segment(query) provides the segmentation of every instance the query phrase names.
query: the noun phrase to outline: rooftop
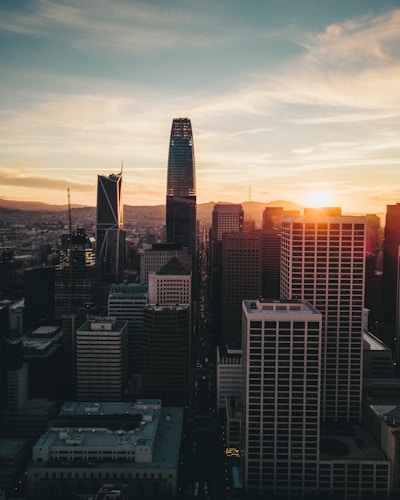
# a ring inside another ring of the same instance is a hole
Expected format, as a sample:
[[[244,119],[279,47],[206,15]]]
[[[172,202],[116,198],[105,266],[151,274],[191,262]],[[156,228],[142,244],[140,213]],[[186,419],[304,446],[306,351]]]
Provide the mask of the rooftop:
[[[243,306],[245,310],[249,315],[263,313],[268,314],[269,316],[275,313],[280,315],[293,313],[296,314],[314,314],[320,316],[322,315],[309,303],[296,300],[270,300],[259,299],[255,300],[243,300]]]
[[[342,426],[334,422],[330,428],[325,427],[324,431],[321,432],[320,447],[320,459],[323,460],[387,460],[386,456],[373,438],[363,426],[359,425],[353,425],[347,424]]]

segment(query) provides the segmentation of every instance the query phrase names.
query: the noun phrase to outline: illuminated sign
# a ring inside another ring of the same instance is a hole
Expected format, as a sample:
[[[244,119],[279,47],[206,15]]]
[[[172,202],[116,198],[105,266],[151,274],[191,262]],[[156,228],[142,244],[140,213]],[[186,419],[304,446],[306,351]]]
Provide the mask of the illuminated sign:
[[[235,448],[226,448],[225,452],[227,457],[240,457],[240,450],[239,450]]]

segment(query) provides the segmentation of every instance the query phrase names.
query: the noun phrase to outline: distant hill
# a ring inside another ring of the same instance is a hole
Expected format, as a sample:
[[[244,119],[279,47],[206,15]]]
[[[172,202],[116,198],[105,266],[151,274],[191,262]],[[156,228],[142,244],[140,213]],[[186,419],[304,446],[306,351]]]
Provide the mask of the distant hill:
[[[63,205],[52,205],[41,202],[29,201],[20,201],[8,200],[0,199],[0,207],[6,208],[14,210],[37,211],[60,212],[65,211],[69,208],[67,204]],[[79,207],[83,209],[84,205],[71,204],[71,207],[75,208]]]
[[[160,225],[164,224],[165,218],[165,205],[140,206],[124,205],[124,216],[127,221],[134,221],[136,217],[144,225]],[[10,210],[37,212],[51,212],[60,213],[68,211],[68,204],[61,205],[47,204],[42,202],[16,201],[0,199],[0,208],[4,208]],[[257,202],[249,201],[241,203],[245,213],[245,219],[250,220],[255,220],[257,226],[261,227],[263,210],[267,206],[279,206],[289,210],[295,209],[302,210],[301,206],[292,202],[280,200],[269,202]],[[222,201],[214,202],[214,201],[197,205],[197,216],[201,224],[206,225],[211,225],[213,209],[216,203],[230,203]],[[95,207],[86,207],[82,205],[72,204],[72,219],[89,218],[95,217]]]
[[[140,224],[141,227],[157,226],[161,226],[165,224],[165,205],[140,206],[124,205],[124,218],[126,223]],[[20,216],[23,216],[23,212],[54,213],[68,220],[68,216],[67,212],[68,208],[67,204],[61,205],[54,205],[41,202],[24,202],[0,199],[0,211],[20,212]],[[254,220],[259,229],[262,224],[262,219],[264,208],[269,206],[282,207],[286,210],[299,210],[302,214],[304,206],[285,200],[277,200],[268,202],[245,201],[240,204],[244,207],[245,220]],[[95,224],[96,208],[82,205],[72,204],[72,215],[73,225],[82,221],[93,221]],[[197,204],[197,217],[201,224],[207,226],[211,226],[213,209],[216,203],[230,203],[223,201],[212,202]],[[385,214],[377,214],[381,220],[381,224],[384,224],[385,218]],[[366,215],[361,213],[353,215]],[[3,217],[7,218],[3,212]],[[61,214],[65,211],[65,215]]]

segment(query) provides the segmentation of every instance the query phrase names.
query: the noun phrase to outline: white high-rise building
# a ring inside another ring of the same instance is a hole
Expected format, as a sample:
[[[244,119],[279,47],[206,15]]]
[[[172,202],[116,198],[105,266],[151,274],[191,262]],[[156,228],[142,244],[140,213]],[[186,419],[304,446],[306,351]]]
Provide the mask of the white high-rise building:
[[[318,487],[320,400],[321,370],[320,365],[322,342],[321,336],[322,316],[311,304],[296,301],[274,301],[244,300],[242,310],[243,316],[242,361],[244,377],[243,392],[244,423],[243,428],[243,448],[245,452],[245,485],[248,493],[258,495],[283,495],[287,498],[299,494],[301,498],[308,493],[314,493]]]
[[[168,243],[157,244],[149,245],[148,248],[144,248],[140,256],[140,281],[143,285],[148,283],[148,276],[150,272],[157,272],[169,261],[174,257],[178,258],[183,265],[187,270],[191,271],[192,267],[192,257],[189,253],[188,249],[180,244]]]
[[[217,402],[218,408],[225,408],[227,398],[232,397],[239,397],[242,393],[243,376],[242,367],[242,351],[239,349],[231,349],[227,346],[217,346],[217,364],[216,368],[217,384]]]
[[[151,304],[160,304],[169,305],[184,304],[191,305],[191,288],[192,279],[191,272],[186,269],[175,256],[170,261],[165,264],[162,269],[156,272],[149,272],[148,279],[149,294],[148,301]]]
[[[327,209],[305,209],[305,216],[283,216],[282,228],[281,299],[298,299],[310,302],[323,316],[322,336],[323,340],[322,351],[321,416],[323,421],[359,421],[361,409],[362,367],[362,339],[363,331],[366,218],[357,216],[341,216],[341,209],[331,208]]]

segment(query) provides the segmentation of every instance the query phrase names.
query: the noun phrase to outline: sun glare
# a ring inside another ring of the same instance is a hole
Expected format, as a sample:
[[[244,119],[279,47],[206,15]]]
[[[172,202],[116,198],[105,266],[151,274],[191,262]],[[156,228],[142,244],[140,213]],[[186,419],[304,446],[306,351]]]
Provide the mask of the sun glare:
[[[332,206],[332,196],[330,192],[326,191],[314,191],[309,193],[305,200],[304,206],[312,208],[318,208]]]

